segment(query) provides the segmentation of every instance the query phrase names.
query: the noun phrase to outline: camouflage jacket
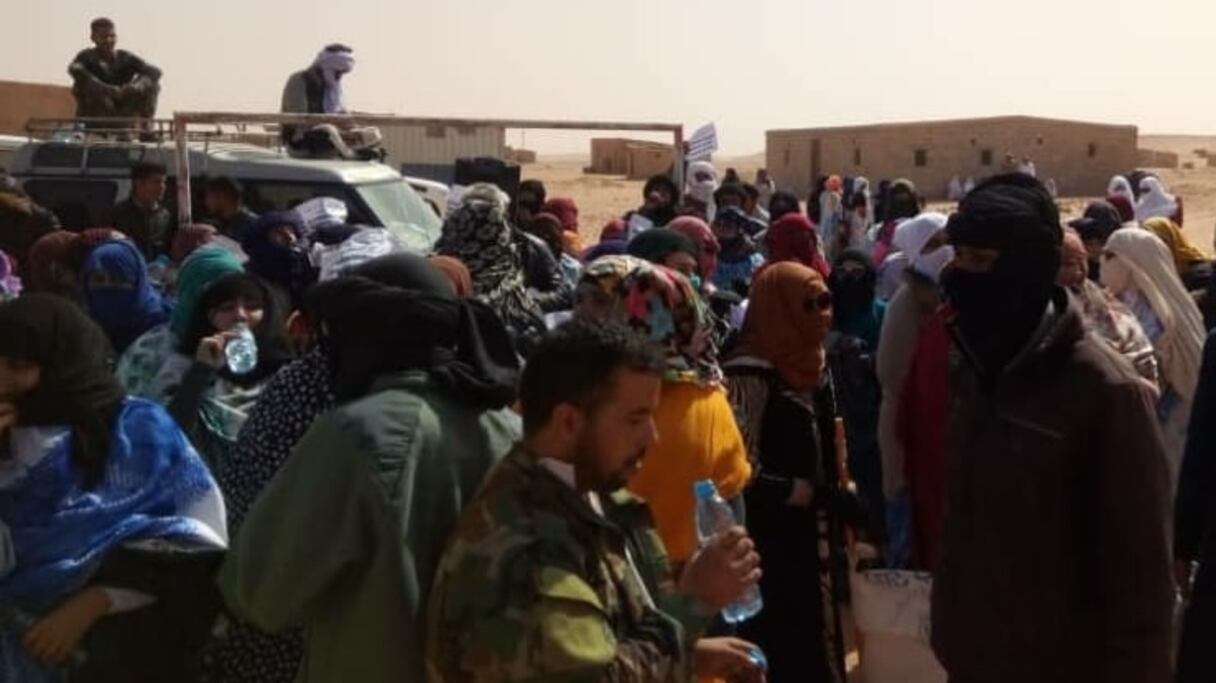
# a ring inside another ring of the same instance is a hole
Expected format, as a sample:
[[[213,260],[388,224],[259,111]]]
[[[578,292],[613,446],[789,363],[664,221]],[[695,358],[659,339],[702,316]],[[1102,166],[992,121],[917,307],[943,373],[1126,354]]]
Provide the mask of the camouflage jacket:
[[[714,616],[702,605],[675,592],[667,558],[644,503],[624,491],[600,499],[601,517],[587,498],[519,446],[496,467],[464,513],[442,561],[431,598],[427,640],[427,666],[430,683],[487,683],[503,681],[544,681],[554,683],[672,683],[691,679],[691,648]]]

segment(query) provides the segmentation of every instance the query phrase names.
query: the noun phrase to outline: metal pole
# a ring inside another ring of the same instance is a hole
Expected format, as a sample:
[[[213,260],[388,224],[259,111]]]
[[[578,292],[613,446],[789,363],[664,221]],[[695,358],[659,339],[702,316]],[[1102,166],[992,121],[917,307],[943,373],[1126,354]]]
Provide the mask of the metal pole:
[[[178,226],[181,227],[192,223],[192,216],[190,172],[186,129],[187,124],[183,116],[175,114],[173,131],[175,136],[176,148],[176,186],[178,209]]]
[[[684,146],[683,125],[675,127],[674,136],[674,143],[673,166],[672,178],[681,196],[684,192],[685,180],[684,155]]]

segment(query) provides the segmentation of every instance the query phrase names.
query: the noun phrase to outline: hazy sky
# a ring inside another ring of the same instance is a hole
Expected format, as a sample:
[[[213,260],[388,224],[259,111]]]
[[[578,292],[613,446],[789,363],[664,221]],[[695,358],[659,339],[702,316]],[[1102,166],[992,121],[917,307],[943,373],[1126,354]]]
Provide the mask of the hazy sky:
[[[1016,113],[1137,124],[1146,132],[1216,133],[1216,96],[1212,76],[1216,3],[1209,0],[811,0],[349,0],[322,2],[314,0],[108,0],[0,0],[0,79],[69,83],[65,69],[75,51],[88,45],[88,20],[103,12],[118,23],[119,44],[165,69],[161,113],[182,109],[276,110],[284,80],[291,72],[307,66],[323,44],[339,41],[354,46],[358,65],[346,85],[347,104],[361,110],[412,115],[673,121],[692,127],[715,120],[726,153],[741,154],[762,150],[764,129]],[[573,135],[528,135],[528,143],[545,151],[585,150]]]

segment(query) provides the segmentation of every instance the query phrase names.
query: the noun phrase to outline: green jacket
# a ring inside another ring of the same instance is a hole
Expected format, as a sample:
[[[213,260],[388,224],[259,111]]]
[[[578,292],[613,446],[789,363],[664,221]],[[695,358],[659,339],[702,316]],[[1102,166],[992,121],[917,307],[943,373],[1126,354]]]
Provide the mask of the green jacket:
[[[308,630],[308,650],[298,680],[306,683],[422,681],[422,612],[444,546],[463,509],[492,465],[507,453],[519,434],[518,417],[506,411],[479,412],[435,391],[421,373],[383,376],[365,398],[339,407],[318,419],[250,512],[221,572],[220,587],[233,613],[272,633],[301,625]]]
[[[492,472],[463,515],[440,566],[428,613],[427,668],[430,683],[494,683],[500,681],[562,683],[652,683],[685,681],[691,678],[691,649],[714,616],[708,609],[675,593],[667,560],[645,503],[623,491],[602,499],[603,517],[595,511],[587,499],[522,448],[518,448]]]

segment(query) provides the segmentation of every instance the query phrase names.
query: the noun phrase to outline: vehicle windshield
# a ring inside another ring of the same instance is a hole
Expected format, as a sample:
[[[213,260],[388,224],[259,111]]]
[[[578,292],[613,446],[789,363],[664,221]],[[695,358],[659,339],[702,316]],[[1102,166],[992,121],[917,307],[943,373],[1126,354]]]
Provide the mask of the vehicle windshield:
[[[357,185],[354,189],[383,226],[389,229],[409,247],[424,253],[429,252],[438,238],[441,230],[441,222],[434,212],[404,180],[394,180],[377,184]]]

